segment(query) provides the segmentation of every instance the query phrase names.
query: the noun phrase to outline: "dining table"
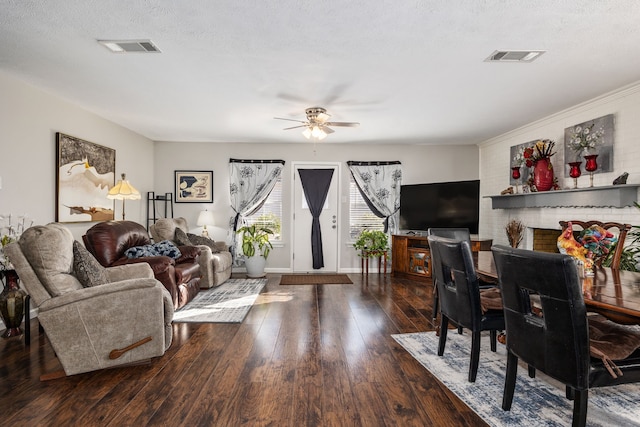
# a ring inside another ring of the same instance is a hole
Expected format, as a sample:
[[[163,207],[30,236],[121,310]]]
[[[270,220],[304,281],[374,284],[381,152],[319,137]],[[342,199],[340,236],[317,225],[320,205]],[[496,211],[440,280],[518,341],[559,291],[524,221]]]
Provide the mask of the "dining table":
[[[617,323],[630,324],[640,324],[640,272],[634,272],[603,267],[594,267],[594,274],[583,277],[583,293],[584,301],[588,311],[596,312]],[[498,276],[493,257],[493,253],[489,251],[479,251],[477,255],[476,275],[485,282],[498,284]]]

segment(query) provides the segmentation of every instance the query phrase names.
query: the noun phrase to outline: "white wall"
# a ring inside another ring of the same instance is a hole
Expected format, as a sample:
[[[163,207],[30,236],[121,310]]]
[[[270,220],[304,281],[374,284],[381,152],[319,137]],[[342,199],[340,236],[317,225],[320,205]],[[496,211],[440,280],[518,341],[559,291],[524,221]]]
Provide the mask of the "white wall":
[[[625,171],[629,173],[628,184],[636,184],[640,182],[640,114],[640,83],[636,83],[527,125],[480,144],[480,164],[481,196],[496,195],[509,186],[510,170],[510,147],[533,140],[547,138],[556,141],[557,154],[551,158],[561,188],[572,188],[574,179],[564,176],[564,128],[609,114],[614,114],[614,171],[609,173],[595,173],[594,178],[594,186],[611,185],[614,179]],[[510,219],[520,219],[526,227],[539,228],[560,229],[558,220],[596,220],[621,222],[636,225],[640,224],[640,210],[634,207],[620,208],[539,208],[491,210],[491,199],[482,197],[481,202],[480,235],[494,239],[494,243],[508,244],[504,228]],[[583,175],[579,178],[578,187],[587,187],[589,183],[589,176],[583,171]],[[526,237],[522,247],[530,247],[530,243]]]
[[[34,220],[34,224],[44,224],[55,221],[56,164],[56,132],[60,132],[115,149],[116,153],[116,173],[119,178],[121,172],[127,173],[127,177],[138,190],[145,192],[153,189],[153,142],[145,138],[66,101],[0,73],[0,175],[2,182],[0,193],[0,214],[28,215]],[[126,205],[127,218],[144,224],[145,210],[145,201],[129,201]],[[79,241],[84,231],[95,223],[67,224]],[[116,219],[121,219],[121,201],[115,204]]]
[[[290,248],[291,183],[287,181],[291,175],[291,163],[295,161],[326,162],[343,162],[340,193],[341,199],[340,232],[341,237],[339,271],[357,271],[360,267],[360,261],[349,242],[348,232],[349,218],[349,172],[345,162],[352,160],[368,161],[397,160],[402,162],[404,184],[478,179],[478,148],[474,146],[453,146],[383,145],[312,143],[301,138],[300,144],[242,144],[157,142],[155,148],[155,192],[161,194],[174,191],[174,170],[214,170],[214,204],[175,203],[174,215],[185,217],[191,227],[195,227],[198,212],[204,209],[213,210],[218,225],[226,226],[234,213],[230,206],[228,164],[230,158],[249,159],[282,159],[286,161],[283,173],[283,246],[274,248],[268,259],[267,271],[289,271],[291,255]],[[228,237],[223,229],[217,231],[213,238],[220,239]]]

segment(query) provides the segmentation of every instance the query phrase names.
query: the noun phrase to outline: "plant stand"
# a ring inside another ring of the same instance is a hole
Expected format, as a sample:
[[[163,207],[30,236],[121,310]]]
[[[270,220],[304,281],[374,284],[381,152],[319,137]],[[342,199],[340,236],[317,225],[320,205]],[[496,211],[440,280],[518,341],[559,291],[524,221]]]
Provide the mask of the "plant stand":
[[[377,256],[370,256],[369,251],[363,250],[361,260],[361,269],[362,273],[368,275],[369,271],[369,258],[378,258],[378,274],[382,273],[381,272],[381,265],[385,265],[383,269],[386,276],[387,272],[387,259],[388,251],[382,251],[382,254],[379,253],[381,252],[376,250]]]

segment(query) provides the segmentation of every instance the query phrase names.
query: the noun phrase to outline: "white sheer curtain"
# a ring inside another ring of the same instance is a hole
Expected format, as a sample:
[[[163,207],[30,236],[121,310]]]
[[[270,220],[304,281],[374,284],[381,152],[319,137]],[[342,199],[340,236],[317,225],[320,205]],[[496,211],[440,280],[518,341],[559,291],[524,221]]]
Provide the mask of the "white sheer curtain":
[[[358,161],[349,161],[347,164],[358,188],[363,198],[373,213],[377,216],[384,219],[384,232],[390,234],[397,233],[398,229],[398,220],[400,205],[400,191],[402,176],[401,162],[397,161],[378,162]]]
[[[230,194],[231,206],[236,214],[232,221],[234,260],[236,259],[235,255],[236,241],[236,230],[241,227],[243,222],[242,217],[249,216],[259,210],[264,204],[281,174],[285,162],[282,160],[252,160],[230,159]]]

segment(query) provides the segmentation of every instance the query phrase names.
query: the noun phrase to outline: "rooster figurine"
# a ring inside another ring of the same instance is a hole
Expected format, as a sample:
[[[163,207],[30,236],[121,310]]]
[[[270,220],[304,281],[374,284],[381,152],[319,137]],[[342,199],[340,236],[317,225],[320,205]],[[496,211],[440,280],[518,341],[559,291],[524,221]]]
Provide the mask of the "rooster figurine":
[[[557,239],[557,246],[560,252],[561,253],[569,255],[575,258],[583,263],[585,269],[590,270],[593,268],[593,261],[586,257],[589,251],[581,244],[575,240],[573,233],[572,223],[568,221],[567,227]]]

